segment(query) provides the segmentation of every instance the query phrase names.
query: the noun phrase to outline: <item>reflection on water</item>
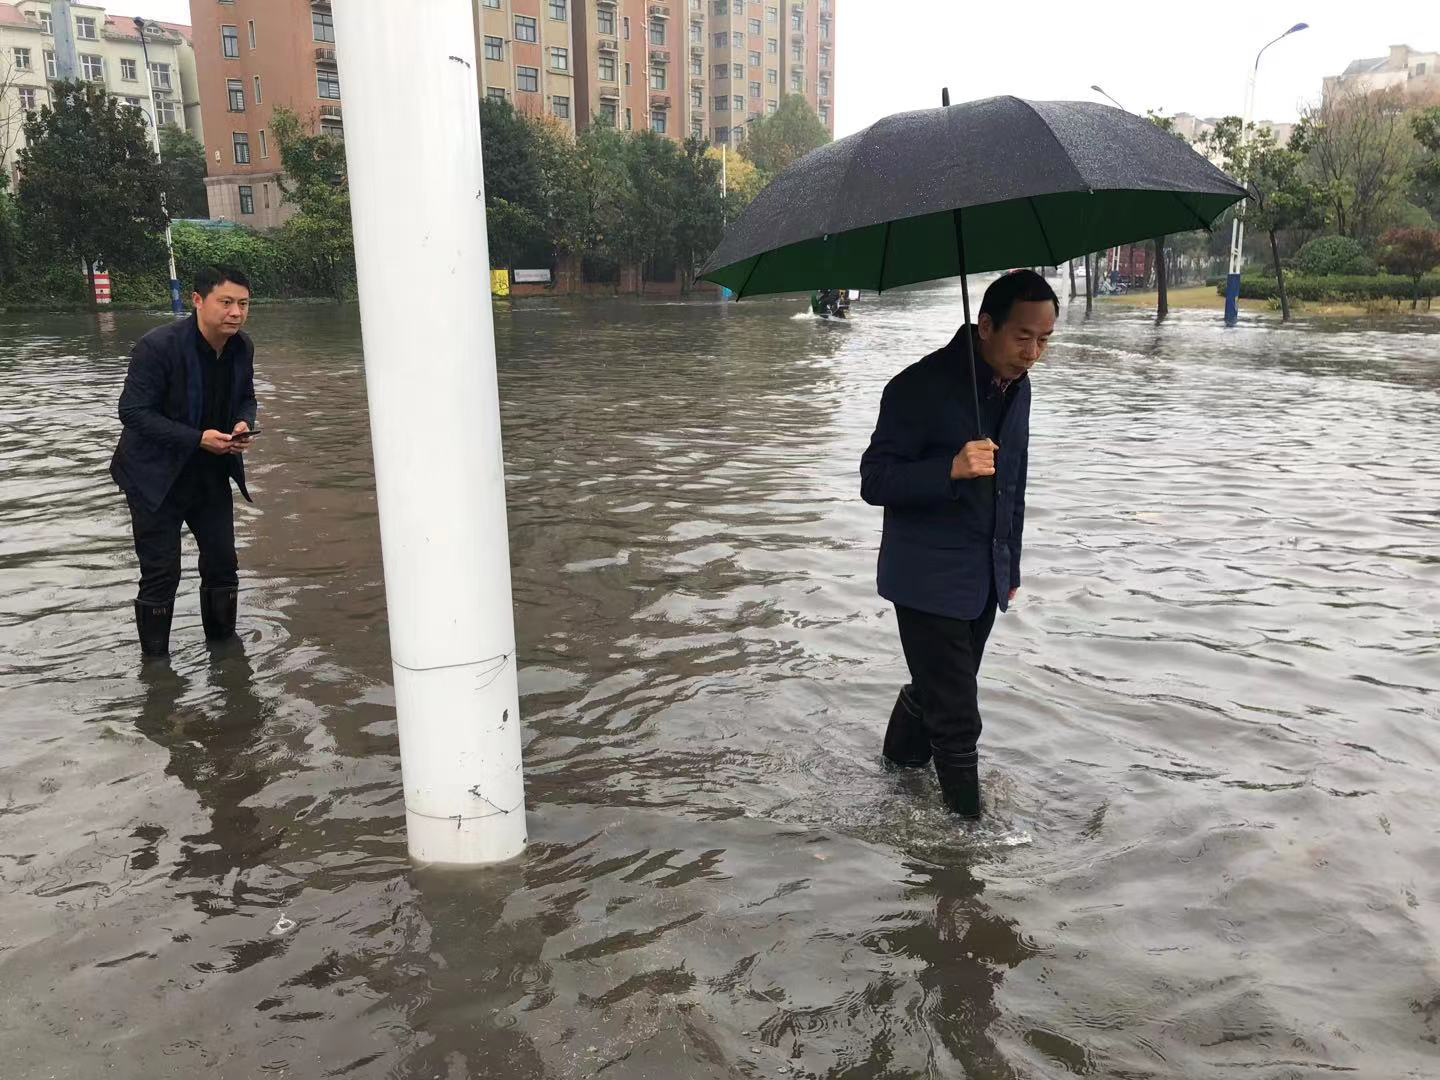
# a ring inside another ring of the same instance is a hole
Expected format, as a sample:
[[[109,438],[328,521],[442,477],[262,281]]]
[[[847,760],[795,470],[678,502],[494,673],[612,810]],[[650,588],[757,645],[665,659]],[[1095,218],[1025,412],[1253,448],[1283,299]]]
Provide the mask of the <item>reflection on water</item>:
[[[795,317],[799,303],[518,303],[497,310],[533,847],[515,864],[456,875],[414,870],[406,860],[373,493],[355,309],[296,305],[256,309],[264,441],[251,455],[256,506],[240,505],[243,640],[211,650],[200,633],[192,558],[176,616],[173,668],[139,668],[127,613],[135,577],[123,504],[105,477],[126,350],[154,318],[0,315],[0,889],[0,1076],[291,1076],[406,1077],[1189,1077],[1432,1076],[1440,1036],[1440,848],[1435,833],[1440,767],[1440,323],[1431,318],[1222,327],[1212,314],[1182,313],[1158,329],[1137,312],[1066,313],[1036,388],[1025,588],[986,657],[986,773],[995,821],[978,835],[955,828],[929,778],[884,770],[878,740],[902,667],[891,615],[872,589],[879,514],[858,501],[857,465],[885,379],[953,334],[959,297],[947,286],[862,300],[850,326]]]

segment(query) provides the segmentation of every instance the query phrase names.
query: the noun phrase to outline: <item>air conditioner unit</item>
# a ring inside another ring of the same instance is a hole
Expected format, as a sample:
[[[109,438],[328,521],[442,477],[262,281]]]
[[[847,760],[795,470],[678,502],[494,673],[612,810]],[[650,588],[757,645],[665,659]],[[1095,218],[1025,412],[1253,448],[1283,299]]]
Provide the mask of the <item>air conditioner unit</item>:
[[[337,59],[336,52],[333,48],[322,48],[315,48],[314,57],[316,62],[335,64]]]

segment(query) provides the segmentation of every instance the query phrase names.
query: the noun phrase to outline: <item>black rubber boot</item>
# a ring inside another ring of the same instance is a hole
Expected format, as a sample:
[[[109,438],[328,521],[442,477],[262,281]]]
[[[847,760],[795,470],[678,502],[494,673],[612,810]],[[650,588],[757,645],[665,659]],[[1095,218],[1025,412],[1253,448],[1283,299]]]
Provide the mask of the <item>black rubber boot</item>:
[[[200,606],[205,637],[212,641],[223,640],[233,636],[237,617],[238,591],[236,587],[206,588],[202,587],[200,594]]]
[[[978,771],[978,751],[961,754],[950,754],[936,751],[934,757],[936,771],[945,803],[951,811],[963,818],[972,820],[980,818],[982,813],[982,804]]]
[[[924,729],[922,713],[914,697],[912,687],[908,684],[901,688],[892,711],[883,745],[883,755],[892,764],[906,768],[922,767],[930,763],[932,753],[928,735]]]
[[[173,602],[160,605],[141,602],[137,600],[134,605],[137,629],[143,656],[147,658],[163,658],[169,655],[168,643],[173,613]]]

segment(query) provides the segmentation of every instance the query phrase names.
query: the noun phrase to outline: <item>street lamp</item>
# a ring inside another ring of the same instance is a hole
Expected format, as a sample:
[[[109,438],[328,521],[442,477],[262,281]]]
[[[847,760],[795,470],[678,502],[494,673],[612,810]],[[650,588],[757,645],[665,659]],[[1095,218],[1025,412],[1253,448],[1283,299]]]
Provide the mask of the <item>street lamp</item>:
[[[1129,111],[1102,88],[1097,84],[1092,84],[1090,89],[1102,95],[1123,111]]]
[[[1238,320],[1238,296],[1240,285],[1241,253],[1243,245],[1245,204],[1243,200],[1232,222],[1232,241],[1226,286],[1224,319],[1227,326],[1234,326]],[[1248,144],[1250,123],[1252,114],[1258,66],[1263,53],[1271,46],[1288,36],[1308,28],[1308,23],[1299,22],[1277,37],[1264,45],[1258,52],[1248,80],[1239,144],[1242,149]],[[1248,179],[1241,176],[1242,183]]]
[[[146,20],[136,16],[133,21],[139,33],[142,46],[142,53],[147,74],[147,86],[151,108],[151,127],[154,137],[154,147],[158,162],[162,160],[159,134],[158,111],[151,68],[148,58],[148,47],[146,39]],[[166,214],[165,241],[168,258],[170,294],[172,313],[178,317],[184,313],[174,255],[172,235],[165,193],[162,186],[160,193],[162,212]]]

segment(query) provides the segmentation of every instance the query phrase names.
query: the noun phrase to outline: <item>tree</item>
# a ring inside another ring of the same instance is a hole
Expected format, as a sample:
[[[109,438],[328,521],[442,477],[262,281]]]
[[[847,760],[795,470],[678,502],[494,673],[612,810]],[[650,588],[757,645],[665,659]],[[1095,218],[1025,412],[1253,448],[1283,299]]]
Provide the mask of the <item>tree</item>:
[[[1250,128],[1249,140],[1241,145],[1241,119],[1231,116],[1220,120],[1206,139],[1222,152],[1227,171],[1245,180],[1250,192],[1246,218],[1255,228],[1268,236],[1282,312],[1282,321],[1288,321],[1290,313],[1279,249],[1278,235],[1285,230],[1320,227],[1324,220],[1324,188],[1305,176],[1305,166],[1313,131],[1311,125],[1303,120],[1295,128],[1286,147],[1280,147],[1269,129]]]
[[[13,60],[13,50],[0,48],[0,183],[9,178],[12,162],[12,154],[20,138],[26,117],[26,111],[21,105],[18,91],[20,84],[20,73]]]
[[[722,153],[722,148],[712,146],[705,151],[706,155],[715,162],[717,174],[721,171],[723,161],[727,202],[727,212],[732,220],[768,184],[768,179],[752,161],[739,152]]]
[[[727,196],[722,194],[720,184],[720,165],[708,151],[703,140],[693,136],[686,140],[675,162],[675,174],[672,182],[676,193],[677,218],[673,233],[682,291],[688,293],[700,264],[719,242],[724,226]]]
[[[160,127],[161,169],[168,211],[172,218],[208,218],[208,202],[204,181],[207,174],[207,166],[204,146],[191,134],[172,124],[167,124]]]
[[[679,150],[672,141],[651,131],[638,131],[624,140],[626,170],[629,182],[622,197],[623,216],[614,238],[623,262],[635,268],[638,287],[643,290],[644,267],[656,259],[674,254],[673,225],[678,217],[678,199],[682,197],[675,186]]]
[[[1156,317],[1157,323],[1163,321],[1168,314],[1168,269],[1165,256],[1166,237],[1162,235],[1154,239],[1154,250],[1157,290],[1157,302]],[[1163,116],[1151,111],[1147,111],[1147,117],[1152,124],[1183,142],[1189,142],[1183,136],[1175,132],[1172,118]]]
[[[751,125],[741,152],[768,178],[772,178],[805,154],[831,141],[829,132],[805,98],[798,94],[783,94],[776,112],[756,120]]]
[[[1435,222],[1440,223],[1440,106],[1433,106],[1415,112],[1409,119],[1412,135],[1421,148],[1414,161],[1410,178],[1410,195],[1416,205],[1427,211]]]
[[[1420,295],[1420,280],[1426,273],[1440,265],[1440,230],[1419,228],[1398,228],[1389,230],[1381,237],[1378,253],[1380,263],[1390,272],[1411,277],[1414,284],[1414,295],[1412,299],[1412,309],[1417,306]]]
[[[29,115],[24,128],[26,147],[20,151],[19,202],[34,240],[54,252],[83,263],[92,285],[96,261],[104,258],[109,264],[151,262],[156,256],[166,219],[160,203],[161,175],[140,111],[121,105],[96,83],[52,83],[52,103]]]
[[[298,210],[282,227],[286,239],[308,267],[315,284],[334,299],[342,299],[354,278],[354,254],[349,195],[343,144],[331,135],[307,131],[294,111],[278,106],[272,114],[270,129],[278,148],[283,173],[277,180],[283,200]]]
[[[1406,183],[1415,148],[1403,116],[1403,98],[1397,89],[1366,94],[1357,89],[1341,90],[1329,96],[1319,107],[1307,111],[1304,118],[1311,134],[1308,141],[1310,165],[1322,185],[1335,228],[1340,234],[1365,241],[1373,240]]]

